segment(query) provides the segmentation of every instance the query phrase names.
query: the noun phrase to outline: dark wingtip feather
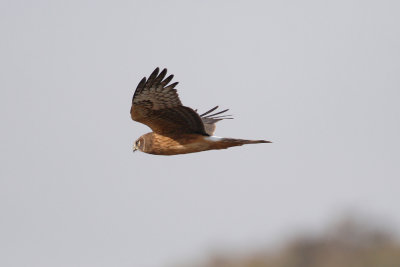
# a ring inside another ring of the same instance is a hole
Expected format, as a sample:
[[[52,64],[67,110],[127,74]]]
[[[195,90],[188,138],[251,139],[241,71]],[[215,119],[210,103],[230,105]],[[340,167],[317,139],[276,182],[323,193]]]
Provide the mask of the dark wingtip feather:
[[[157,67],[151,74],[148,79],[144,87],[148,89],[149,88],[151,87],[159,72],[159,67]]]
[[[212,117],[223,113],[228,111],[230,109],[225,109],[225,110],[217,112],[218,113],[211,114],[205,117]],[[224,115],[227,116],[231,116],[229,115]]]
[[[164,78],[166,76],[167,70],[165,67],[161,72],[159,75],[158,73],[158,75],[154,81],[154,83],[152,84],[156,85],[160,84],[160,83]]]
[[[146,83],[146,77],[144,77],[139,83],[135,91],[133,98],[139,93],[143,90]],[[133,102],[133,99],[132,100]]]
[[[142,89],[144,86],[146,82],[146,77],[143,77],[141,81],[139,83],[137,87],[137,89]]]
[[[155,77],[158,75],[159,71],[159,67],[156,67],[152,73],[150,74],[149,79],[150,81],[150,78]]]
[[[169,75],[168,77],[163,80],[160,84],[163,88],[164,87],[173,79],[174,75]]]
[[[202,117],[212,112],[218,108],[220,106],[215,106],[215,107],[200,115]]]
[[[179,82],[174,82],[176,83],[173,83],[167,87],[165,88],[168,89],[174,89],[175,87]]]

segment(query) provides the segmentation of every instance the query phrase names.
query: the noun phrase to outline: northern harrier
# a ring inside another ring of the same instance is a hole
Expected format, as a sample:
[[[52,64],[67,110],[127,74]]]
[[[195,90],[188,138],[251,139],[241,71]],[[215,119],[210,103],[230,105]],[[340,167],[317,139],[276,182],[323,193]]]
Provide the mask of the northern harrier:
[[[152,73],[147,80],[143,78],[138,85],[135,91],[132,101],[132,106],[130,111],[132,119],[150,127],[153,132],[145,134],[135,141],[133,151],[139,150],[146,153],[161,155],[173,155],[190,153],[216,149],[224,149],[235,146],[240,146],[246,144],[269,143],[271,141],[259,140],[248,140],[228,138],[224,138],[213,136],[215,129],[215,123],[223,119],[229,118],[229,115],[220,115],[228,110],[225,110],[210,114],[219,107],[217,106],[201,115],[189,107],[183,106],[174,87],[179,83],[177,82],[168,85],[174,76],[171,75],[166,78],[167,70],[165,69],[159,73],[159,68],[156,68]]]

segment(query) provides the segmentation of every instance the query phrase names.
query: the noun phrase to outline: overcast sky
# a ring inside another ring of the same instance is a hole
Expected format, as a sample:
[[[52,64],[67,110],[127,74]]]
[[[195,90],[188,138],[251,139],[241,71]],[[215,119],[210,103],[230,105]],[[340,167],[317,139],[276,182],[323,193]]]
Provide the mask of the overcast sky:
[[[388,223],[400,232],[400,74],[400,5],[398,1],[87,1],[2,1],[0,5],[0,115],[1,119],[0,146],[0,265],[10,267],[128,266],[141,267],[170,266],[174,263],[206,255],[216,249],[255,247],[281,240],[299,229],[318,229],[344,212],[361,212]],[[272,140],[273,144],[254,145],[171,157],[155,156],[132,151],[132,142],[150,129],[131,120],[129,112],[133,92],[141,78],[150,74],[155,67],[167,68],[180,83],[177,88],[183,104],[204,111],[216,105],[229,109],[236,119],[218,123],[216,134],[220,136]]]

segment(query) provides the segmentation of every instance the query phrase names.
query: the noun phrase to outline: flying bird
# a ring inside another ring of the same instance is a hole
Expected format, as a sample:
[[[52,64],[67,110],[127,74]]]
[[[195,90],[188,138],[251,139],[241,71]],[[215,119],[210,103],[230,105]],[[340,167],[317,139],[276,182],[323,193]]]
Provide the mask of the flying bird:
[[[175,88],[178,82],[170,83],[174,76],[170,74],[166,79],[167,69],[163,69],[159,74],[159,68],[156,68],[146,80],[146,76],[140,81],[133,96],[130,113],[133,120],[144,124],[151,128],[152,132],[144,134],[140,138],[136,140],[133,146],[133,151],[139,150],[146,153],[160,155],[173,155],[191,153],[217,149],[224,149],[235,146],[240,146],[245,144],[270,143],[270,141],[260,140],[249,140],[217,137],[213,135],[218,121],[232,118],[228,115],[223,115],[228,109],[214,113],[213,112],[219,107],[217,106],[200,115],[194,109],[182,105],[177,92]]]

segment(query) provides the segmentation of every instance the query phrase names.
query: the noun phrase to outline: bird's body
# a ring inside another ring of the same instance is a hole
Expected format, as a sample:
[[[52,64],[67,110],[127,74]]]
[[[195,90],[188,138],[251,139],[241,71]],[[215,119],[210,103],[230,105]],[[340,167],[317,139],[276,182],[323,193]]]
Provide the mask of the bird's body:
[[[196,134],[190,134],[170,135],[172,136],[158,134],[153,132],[151,132],[141,136],[138,140],[140,145],[139,149],[143,152],[151,154],[164,155],[169,155],[184,154],[204,151],[208,150],[223,149],[234,146],[240,146],[244,144],[267,143],[269,141],[259,140],[247,140],[227,138],[212,136],[207,136]]]
[[[137,87],[132,100],[131,115],[132,119],[150,127],[153,131],[142,136],[134,142],[134,151],[139,150],[146,153],[160,155],[174,155],[191,153],[217,149],[224,149],[235,146],[240,146],[245,144],[270,143],[269,141],[261,140],[249,140],[228,138],[224,138],[213,136],[215,129],[215,123],[223,119],[230,119],[230,115],[220,115],[228,110],[221,111],[211,114],[218,106],[200,115],[194,110],[188,107],[182,105],[175,88],[178,83],[168,84],[172,79],[173,74],[164,79],[167,71],[165,68],[159,75],[159,70],[157,67],[146,81],[144,77]]]

